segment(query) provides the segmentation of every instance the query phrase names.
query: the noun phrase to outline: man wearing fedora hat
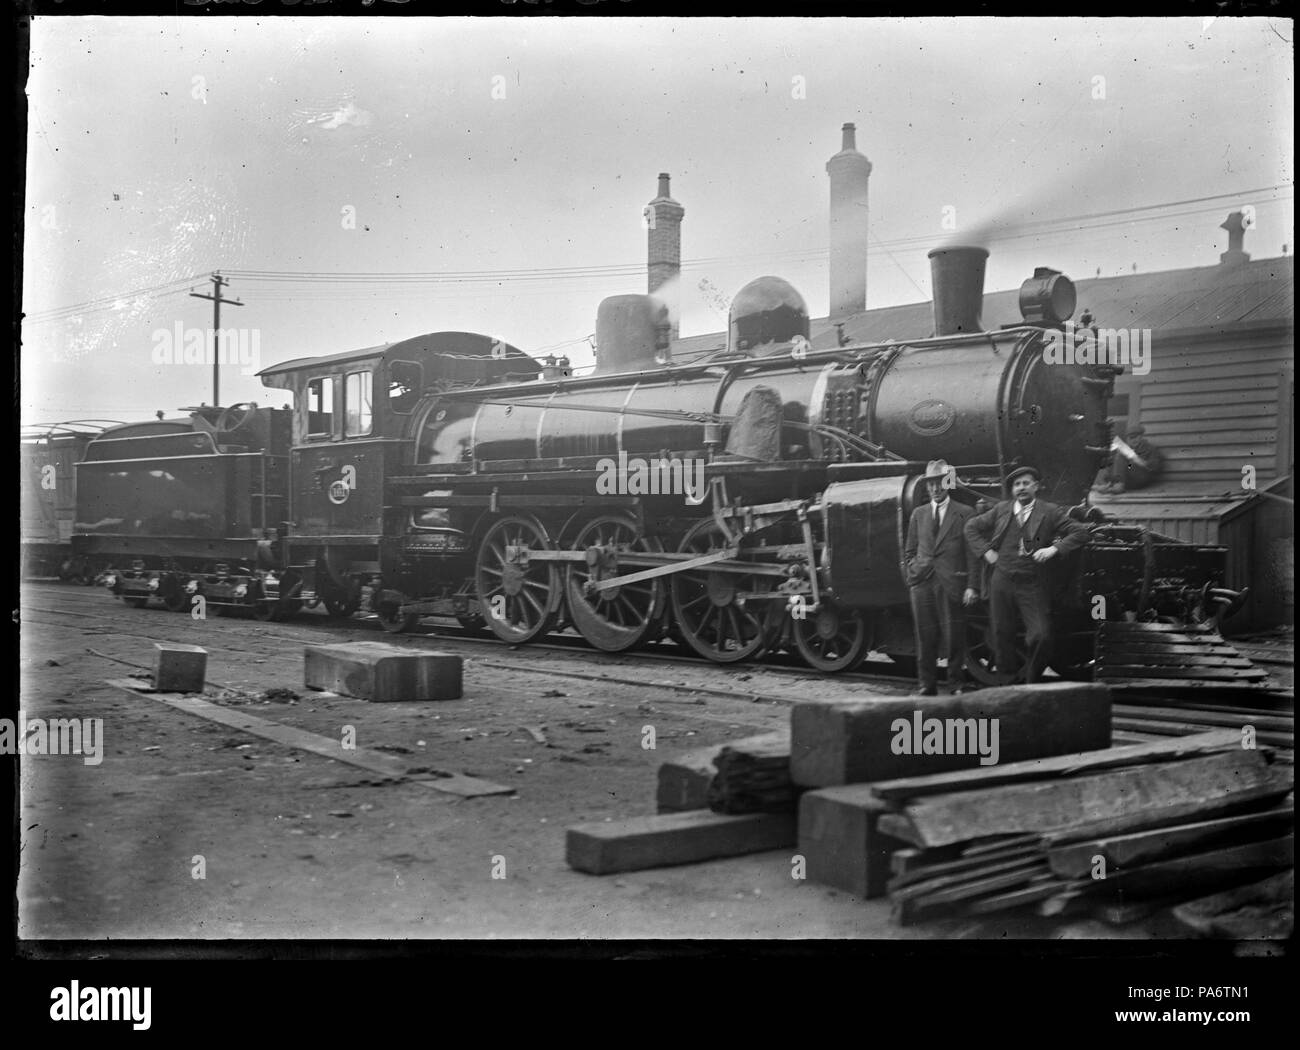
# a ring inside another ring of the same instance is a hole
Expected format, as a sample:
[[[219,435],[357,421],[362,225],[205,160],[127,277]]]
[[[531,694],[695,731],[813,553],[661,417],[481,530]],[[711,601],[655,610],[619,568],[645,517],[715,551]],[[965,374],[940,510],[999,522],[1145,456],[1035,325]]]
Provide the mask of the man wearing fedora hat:
[[[924,477],[930,500],[912,511],[904,552],[904,575],[909,587],[917,638],[918,678],[922,695],[937,696],[937,660],[941,646],[947,661],[949,687],[955,692],[965,689],[966,629],[964,607],[973,603],[977,595],[970,585],[971,575],[978,572],[979,562],[968,549],[963,530],[974,511],[950,498],[950,490],[956,485],[956,472],[944,460],[929,461]]]
[[[981,558],[992,568],[988,591],[998,670],[1011,675],[1018,671],[1015,650],[1017,619],[1023,621],[1029,655],[1026,682],[1037,682],[1051,657],[1050,589],[1047,563],[1059,555],[1079,549],[1089,541],[1088,527],[1069,518],[1064,508],[1036,498],[1041,476],[1036,468],[1021,465],[1006,477],[1013,498],[969,519],[964,534],[975,558]]]

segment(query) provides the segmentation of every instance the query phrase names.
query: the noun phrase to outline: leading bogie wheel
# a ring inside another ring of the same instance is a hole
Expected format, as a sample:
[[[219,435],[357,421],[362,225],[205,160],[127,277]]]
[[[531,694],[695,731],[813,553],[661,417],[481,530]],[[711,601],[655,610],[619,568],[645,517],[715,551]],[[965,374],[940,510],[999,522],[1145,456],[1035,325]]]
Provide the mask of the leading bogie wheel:
[[[870,636],[865,619],[859,612],[824,600],[818,611],[793,620],[793,633],[796,648],[804,660],[815,669],[830,673],[846,672],[856,667],[867,657],[870,650]]]
[[[385,632],[397,634],[409,632],[417,626],[421,618],[418,614],[404,614],[400,612],[401,606],[395,603],[384,603],[377,607],[376,614]]]

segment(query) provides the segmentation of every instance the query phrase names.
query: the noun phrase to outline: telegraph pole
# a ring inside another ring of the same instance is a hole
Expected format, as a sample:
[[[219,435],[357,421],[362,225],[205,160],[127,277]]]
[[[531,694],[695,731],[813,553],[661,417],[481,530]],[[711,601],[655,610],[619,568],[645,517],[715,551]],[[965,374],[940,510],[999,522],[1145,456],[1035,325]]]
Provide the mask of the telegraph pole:
[[[220,407],[219,400],[220,323],[220,308],[223,303],[238,306],[246,305],[239,301],[222,297],[222,288],[229,283],[217,272],[213,272],[211,279],[213,286],[213,294],[209,295],[191,292],[191,297],[213,301],[213,346],[214,350],[213,373],[213,407]]]

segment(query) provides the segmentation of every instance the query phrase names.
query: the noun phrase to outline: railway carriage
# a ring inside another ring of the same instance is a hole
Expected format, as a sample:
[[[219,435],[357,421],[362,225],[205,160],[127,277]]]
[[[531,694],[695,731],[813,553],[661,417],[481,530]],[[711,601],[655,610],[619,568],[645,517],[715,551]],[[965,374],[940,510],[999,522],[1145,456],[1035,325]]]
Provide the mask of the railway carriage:
[[[71,420],[59,424],[23,427],[20,439],[21,512],[20,519],[21,570],[24,576],[56,576],[62,580],[92,584],[96,573],[90,563],[74,554],[72,544],[76,506],[76,465],[84,456],[86,447],[95,435],[117,421],[99,420]]]

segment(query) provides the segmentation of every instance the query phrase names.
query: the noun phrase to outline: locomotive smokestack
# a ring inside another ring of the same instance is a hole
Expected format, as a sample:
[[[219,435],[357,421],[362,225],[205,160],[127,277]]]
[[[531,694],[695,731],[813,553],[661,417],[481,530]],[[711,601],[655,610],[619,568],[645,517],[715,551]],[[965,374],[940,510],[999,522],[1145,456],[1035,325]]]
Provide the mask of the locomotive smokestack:
[[[677,340],[679,331],[679,280],[681,264],[680,228],[685,209],[670,196],[669,187],[670,177],[668,173],[659,173],[658,195],[646,206],[645,213],[648,229],[648,293],[660,300],[668,310],[670,321],[670,339]]]
[[[981,331],[981,314],[986,261],[990,253],[981,247],[964,246],[935,249],[927,254],[931,262],[935,335],[941,336],[963,334]]]
[[[827,162],[826,169],[830,177],[830,207],[829,230],[830,252],[830,318],[842,318],[864,311],[866,307],[866,275],[868,232],[868,185],[872,167],[868,159],[855,148],[855,124],[846,122],[842,129],[842,149]]]

